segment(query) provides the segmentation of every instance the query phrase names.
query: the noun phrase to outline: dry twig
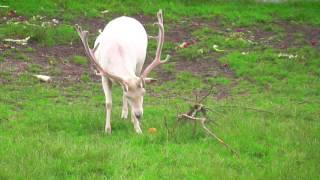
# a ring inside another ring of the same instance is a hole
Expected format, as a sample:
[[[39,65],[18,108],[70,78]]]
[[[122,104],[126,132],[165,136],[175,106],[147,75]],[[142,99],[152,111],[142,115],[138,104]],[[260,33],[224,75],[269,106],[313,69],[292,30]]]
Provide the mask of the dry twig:
[[[217,140],[218,142],[226,147],[232,153],[238,158],[239,158],[239,154],[229,145],[226,143],[213,132],[204,124],[207,123],[209,118],[208,119],[207,112],[208,110],[212,111],[212,110],[206,107],[202,104],[201,104],[206,98],[210,96],[210,95],[213,91],[213,87],[212,85],[209,91],[209,92],[198,101],[198,95],[196,95],[196,102],[187,113],[178,114],[177,119],[176,125],[174,126],[174,130],[182,118],[183,119],[188,120],[192,120],[190,121],[194,122],[194,126],[193,133],[195,133],[196,123],[197,121],[200,122],[202,127],[206,133],[207,133]],[[202,117],[196,117],[199,115],[204,116]]]
[[[205,124],[207,120],[207,118],[201,117],[200,118],[196,117],[193,116],[186,113],[184,114],[182,114],[178,116],[180,120],[181,119],[185,119],[192,120],[195,124],[198,120],[201,124],[203,129],[210,135],[214,138],[221,144],[225,146],[226,148],[230,150],[230,152],[234,154],[238,158],[239,158],[239,154],[229,145],[226,143],[213,132],[209,129],[207,128]],[[197,111],[199,111],[198,109]]]

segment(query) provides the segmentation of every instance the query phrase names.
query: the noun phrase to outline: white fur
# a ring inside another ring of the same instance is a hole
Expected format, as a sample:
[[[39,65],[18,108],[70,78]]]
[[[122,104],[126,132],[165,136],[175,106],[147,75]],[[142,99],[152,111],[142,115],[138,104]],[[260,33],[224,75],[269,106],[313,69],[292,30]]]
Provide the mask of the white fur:
[[[135,19],[130,17],[122,16],[111,21],[106,25],[103,31],[97,38],[95,42],[95,47],[98,43],[99,46],[95,53],[95,55],[101,66],[107,71],[117,76],[121,77],[125,80],[129,79],[135,76],[140,76],[141,70],[145,60],[147,48],[148,41],[147,34],[143,26],[140,22]]]
[[[99,45],[94,54],[101,67],[108,72],[123,79],[128,82],[133,82],[133,85],[139,78],[146,56],[148,40],[147,34],[142,24],[133,18],[123,16],[110,21],[106,26],[101,34],[97,38],[95,42],[95,48],[99,43]],[[136,132],[141,134],[140,121],[133,115],[138,113],[142,115],[143,111],[142,105],[143,99],[138,99],[136,105],[126,97],[125,93],[124,91],[123,99],[122,118],[127,118],[128,114],[128,102],[131,106],[131,117]],[[102,76],[102,82],[103,88],[106,98],[106,123],[105,130],[107,133],[111,133],[111,122],[112,96],[111,97],[112,80]]]

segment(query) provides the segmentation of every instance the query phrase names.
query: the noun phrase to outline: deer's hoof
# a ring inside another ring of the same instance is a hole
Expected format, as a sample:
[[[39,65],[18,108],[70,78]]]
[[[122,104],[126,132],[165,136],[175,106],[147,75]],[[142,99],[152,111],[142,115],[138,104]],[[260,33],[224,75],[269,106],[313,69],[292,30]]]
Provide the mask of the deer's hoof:
[[[123,119],[127,119],[128,117],[128,111],[122,111],[121,118]]]
[[[139,128],[135,128],[135,132],[138,134],[142,134],[142,130]]]
[[[105,131],[106,134],[111,134],[112,132],[111,128],[106,128]]]

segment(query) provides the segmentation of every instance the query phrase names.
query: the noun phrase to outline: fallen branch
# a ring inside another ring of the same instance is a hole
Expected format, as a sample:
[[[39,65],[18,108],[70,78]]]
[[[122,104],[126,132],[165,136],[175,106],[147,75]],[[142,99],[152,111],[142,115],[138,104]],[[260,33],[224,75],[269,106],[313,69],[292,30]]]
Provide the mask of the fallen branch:
[[[178,117],[183,118],[195,121],[200,121],[201,124],[203,129],[210,135],[214,138],[221,144],[225,146],[226,148],[230,150],[230,152],[237,156],[237,158],[239,158],[239,154],[229,145],[226,143],[214,133],[205,126],[205,123],[207,119],[205,118],[199,118],[192,116],[191,116],[187,114],[182,114]]]
[[[182,119],[189,120],[190,120],[195,123],[194,124],[193,133],[195,133],[196,125],[196,123],[197,121],[201,123],[201,125],[205,132],[212,136],[215,139],[226,148],[233,154],[236,155],[237,158],[239,158],[239,154],[229,145],[226,143],[207,127],[205,123],[209,122],[213,122],[212,121],[208,121],[209,117],[208,119],[207,112],[208,110],[213,112],[214,111],[206,107],[202,103],[205,99],[211,95],[213,91],[213,86],[211,86],[211,87],[207,94],[205,95],[200,99],[198,98],[198,94],[196,94],[196,101],[189,111],[186,113],[182,113],[181,115],[178,111],[177,114],[177,119],[176,123],[173,128],[173,132],[174,131],[178,124]],[[196,117],[200,115],[203,117]],[[177,106],[177,110],[179,109]]]

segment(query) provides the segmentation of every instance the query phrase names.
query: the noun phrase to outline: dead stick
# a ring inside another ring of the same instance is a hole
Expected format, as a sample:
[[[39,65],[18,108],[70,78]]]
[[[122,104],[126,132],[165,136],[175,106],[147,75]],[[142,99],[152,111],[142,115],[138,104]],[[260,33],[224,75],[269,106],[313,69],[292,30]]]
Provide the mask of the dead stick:
[[[220,138],[206,127],[204,123],[205,123],[206,119],[207,118],[199,118],[187,115],[188,114],[183,114],[179,117],[182,117],[196,121],[197,120],[201,122],[203,128],[206,132],[212,136],[217,140],[218,140],[219,143],[223,145],[228,149],[232,152],[231,153],[235,154],[239,160],[239,155],[232,147],[227,144]]]
[[[201,100],[197,103],[202,103],[213,91],[214,86],[212,84],[209,91],[204,97],[201,98],[203,99],[199,99]]]
[[[239,154],[232,148],[220,138],[206,127],[204,123],[205,122],[201,122],[202,126],[206,131],[208,133],[214,137],[214,138],[218,140],[218,142],[222,144],[234,154],[235,154],[238,159],[239,159]]]

